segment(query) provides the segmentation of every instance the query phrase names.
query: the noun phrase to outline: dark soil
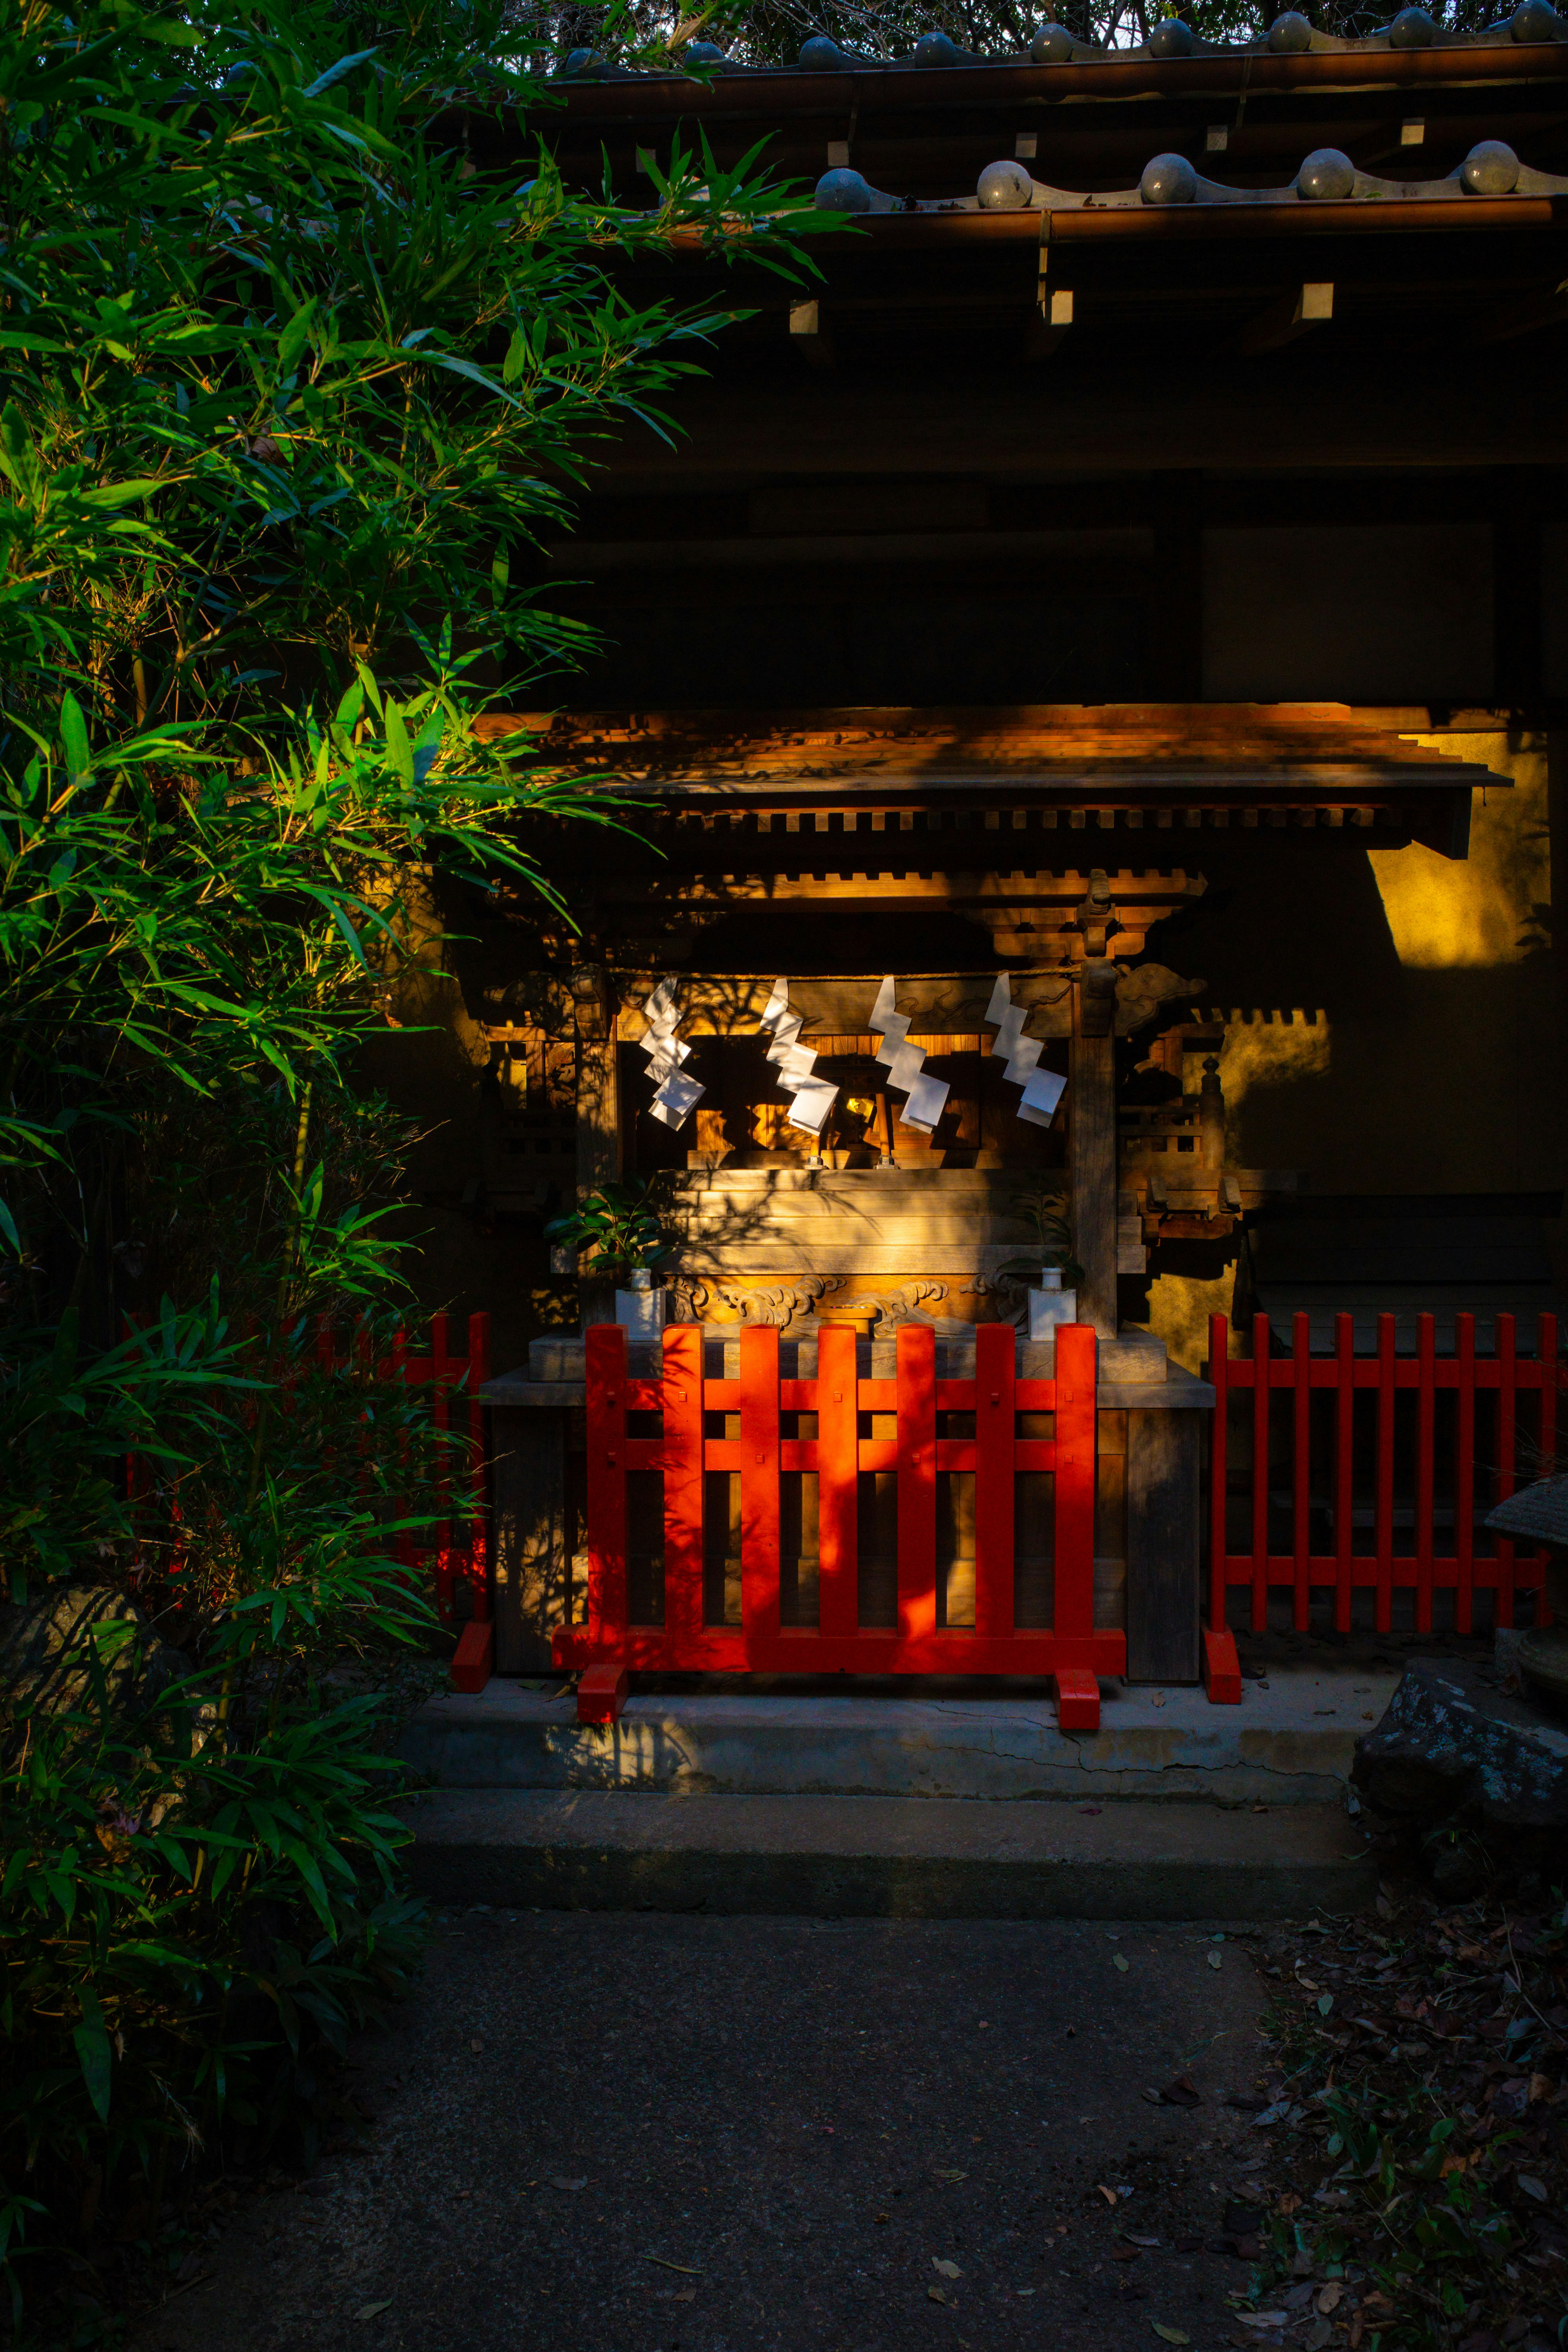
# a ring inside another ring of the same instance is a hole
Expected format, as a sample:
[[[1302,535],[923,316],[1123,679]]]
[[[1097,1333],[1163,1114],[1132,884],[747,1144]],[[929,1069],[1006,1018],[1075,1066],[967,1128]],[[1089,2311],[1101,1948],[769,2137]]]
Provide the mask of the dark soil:
[[[889,2352],[952,2345],[961,2352],[1156,2352],[1162,2341],[1205,2349],[1232,2340],[1230,2305],[1252,2273],[1236,2235],[1261,2206],[1264,2141],[1242,2099],[1262,2099],[1261,1985],[1242,1946],[1191,1927],[919,1921],[900,1923],[466,1912],[444,1923],[420,1996],[392,2030],[356,2051],[367,2137],[296,2188],[229,2182],[212,2189],[170,2296],[132,2335],[136,2352],[512,2351],[547,2343],[612,2352]]]

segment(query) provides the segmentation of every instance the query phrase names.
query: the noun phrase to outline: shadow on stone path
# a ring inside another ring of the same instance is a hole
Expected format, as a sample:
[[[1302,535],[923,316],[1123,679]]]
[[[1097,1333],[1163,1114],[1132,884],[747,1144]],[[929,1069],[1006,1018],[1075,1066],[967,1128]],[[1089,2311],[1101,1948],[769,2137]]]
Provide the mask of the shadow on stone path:
[[[1216,2249],[1222,2205],[1261,2150],[1248,2114],[1223,2103],[1258,2082],[1261,1990],[1244,1948],[1192,1927],[1108,1929],[1102,1923],[883,1922],[466,1911],[444,1923],[417,2001],[357,2053],[362,2096],[376,2123],[365,2149],[331,2158],[300,2189],[245,2199],[204,2261],[213,2273],[144,2322],[134,2352],[503,2352],[556,2344],[602,2352],[892,2352],[952,2345],[960,2352],[1157,2352],[1156,2321],[1203,2351],[1231,2339],[1225,2290],[1245,2283],[1246,2265]],[[1143,2095],[1187,2068],[1205,2096],[1198,2107],[1154,2106]]]

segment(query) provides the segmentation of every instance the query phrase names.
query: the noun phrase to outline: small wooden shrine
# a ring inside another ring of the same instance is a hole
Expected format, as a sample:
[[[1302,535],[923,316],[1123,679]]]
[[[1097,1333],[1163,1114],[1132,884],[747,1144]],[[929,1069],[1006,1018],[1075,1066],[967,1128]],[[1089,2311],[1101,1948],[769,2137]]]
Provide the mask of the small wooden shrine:
[[[1422,1196],[1456,1234],[1482,1214],[1531,1227],[1548,1286],[1562,1220],[1563,1114],[1546,1082],[1563,1008],[1563,962],[1541,916],[1564,820],[1560,730],[1568,724],[1568,515],[1555,389],[1568,342],[1568,37],[1541,0],[1483,36],[1448,37],[1413,9],[1374,38],[1331,41],[1292,15],[1235,47],[1205,44],[1173,18],[1140,50],[1101,54],[1047,26],[1027,58],[976,60],[924,42],[907,61],[873,65],[810,42],[797,70],[612,77],[587,59],[544,129],[570,180],[610,175],[621,191],[700,127],[726,162],[761,138],[850,226],[819,246],[820,281],[792,291],[680,255],[634,287],[745,306],[679,411],[676,446],[627,435],[584,501],[580,531],[549,560],[609,642],[550,711],[515,716],[564,765],[620,779],[643,804],[638,837],[563,828],[545,846],[575,929],[525,899],[486,907],[474,946],[455,951],[468,1058],[484,1064],[461,1192],[492,1304],[503,1257],[519,1300],[516,1379],[498,1383],[498,1663],[540,1665],[574,1590],[583,1328],[615,1315],[611,1286],[544,1262],[542,1220],[612,1177],[663,1179],[679,1242],[664,1311],[710,1334],[763,1323],[796,1343],[848,1318],[874,1353],[921,1323],[959,1360],[977,1325],[1026,1324],[1042,1203],[1068,1220],[1101,1379],[1096,1610],[1126,1622],[1130,1590],[1164,1593],[1128,1671],[1161,1680],[1196,1675],[1201,1321],[1244,1303],[1250,1233],[1300,1204]]]

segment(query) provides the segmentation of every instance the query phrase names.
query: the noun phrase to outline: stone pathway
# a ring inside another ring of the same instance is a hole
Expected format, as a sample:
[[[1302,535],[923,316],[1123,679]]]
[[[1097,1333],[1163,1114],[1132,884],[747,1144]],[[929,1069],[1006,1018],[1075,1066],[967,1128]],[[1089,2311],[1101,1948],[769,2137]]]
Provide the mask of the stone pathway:
[[[1232,2340],[1226,2294],[1247,2272],[1217,2233],[1263,2152],[1249,2113],[1225,2101],[1258,2092],[1261,1990],[1243,1945],[1190,1927],[921,1920],[901,1922],[467,1911],[446,1919],[416,2002],[358,2052],[360,2095],[375,2122],[363,2149],[332,2157],[299,2189],[239,2198],[187,2285],[141,2327],[134,2352],[510,2352],[547,2344],[625,2352],[889,2352],[952,2347],[958,2352],[1156,2352],[1163,2342],[1205,2351]],[[1155,2105],[1144,2095],[1188,2071],[1203,2099],[1196,2106]]]

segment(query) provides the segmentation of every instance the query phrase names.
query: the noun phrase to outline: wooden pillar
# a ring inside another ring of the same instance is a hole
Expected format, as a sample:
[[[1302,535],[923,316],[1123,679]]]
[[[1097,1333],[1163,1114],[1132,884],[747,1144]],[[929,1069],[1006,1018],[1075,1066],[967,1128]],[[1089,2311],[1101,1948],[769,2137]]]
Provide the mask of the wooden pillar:
[[[1114,1018],[1115,970],[1107,962],[1088,961],[1081,967],[1074,991],[1074,1027],[1069,1052],[1069,1121],[1068,1150],[1075,1253],[1086,1271],[1079,1287],[1079,1314],[1104,1339],[1117,1334],[1118,1192]]]
[[[576,1175],[579,1198],[617,1179],[622,1171],[617,1067],[616,1008],[604,966],[579,967],[572,975],[577,1052]],[[615,1320],[614,1280],[583,1274],[578,1280],[583,1327]]]
[[[552,1669],[551,1633],[564,1620],[566,1580],[565,1415],[557,1410],[497,1408],[491,1412],[495,1542],[495,1668],[500,1674],[549,1673]]]
[[[1191,1683],[1199,1680],[1202,1574],[1199,1480],[1200,1447],[1207,1416],[1197,1410],[1167,1408],[1128,1412],[1127,1506],[1127,1672],[1130,1682]]]

